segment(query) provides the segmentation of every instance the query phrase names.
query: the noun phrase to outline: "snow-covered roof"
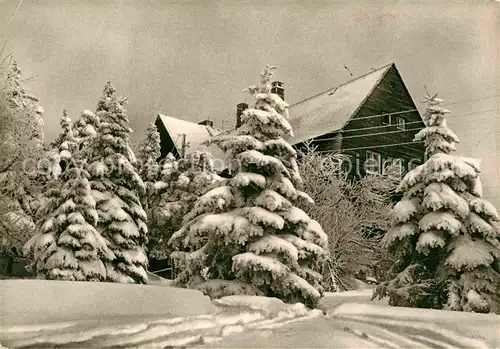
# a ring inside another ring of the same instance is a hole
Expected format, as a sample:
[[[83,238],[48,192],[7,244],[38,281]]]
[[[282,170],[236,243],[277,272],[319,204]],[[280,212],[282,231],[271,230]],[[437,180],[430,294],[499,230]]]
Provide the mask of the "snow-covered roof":
[[[393,64],[392,63],[364,75],[290,106],[290,122],[292,126],[295,137],[289,141],[293,144],[296,144],[341,129],[362,105],[366,99],[382,79]]]
[[[202,143],[211,139],[211,137],[219,133],[219,131],[207,126],[161,114],[157,114],[170,136],[177,150],[180,151],[182,146],[182,135],[186,134],[186,152],[189,153],[197,151],[205,151],[211,154],[216,167],[219,168],[224,167],[226,158],[223,151],[219,148],[215,146],[207,146],[202,144]]]

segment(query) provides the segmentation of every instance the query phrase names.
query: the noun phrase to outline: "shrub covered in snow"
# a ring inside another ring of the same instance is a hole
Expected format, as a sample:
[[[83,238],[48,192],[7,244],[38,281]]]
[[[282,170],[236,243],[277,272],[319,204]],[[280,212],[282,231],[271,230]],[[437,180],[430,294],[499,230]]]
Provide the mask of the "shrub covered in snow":
[[[379,279],[384,275],[388,265],[392,264],[386,249],[381,244],[381,240],[384,234],[391,226],[392,195],[397,187],[398,181],[393,177],[385,175],[368,175],[357,181],[349,180],[347,175],[342,171],[342,165],[344,158],[341,154],[319,154],[309,143],[299,150],[299,168],[304,184],[304,190],[314,199],[314,205],[303,205],[303,209],[314,219],[320,223],[328,237],[330,257],[323,270],[323,285],[326,291],[336,291],[350,289],[356,287],[352,282],[354,276],[380,271]]]
[[[202,195],[196,202],[193,209],[186,217],[184,226],[172,236],[169,242],[177,249],[172,255],[182,266],[182,272],[177,279],[178,283],[199,288],[212,295],[227,295],[231,293],[244,293],[276,297],[288,302],[301,302],[313,306],[321,296],[321,275],[319,271],[327,256],[327,237],[318,222],[311,220],[307,214],[295,205],[301,200],[312,201],[310,197],[300,189],[302,182],[298,169],[295,150],[283,138],[292,135],[292,129],[288,121],[288,106],[279,96],[272,94],[270,81],[274,68],[267,66],[262,76],[260,85],[248,88],[256,100],[254,107],[246,110],[242,117],[243,125],[231,134],[216,135],[212,140],[233,160],[230,168],[232,179],[220,182],[217,187]],[[202,271],[207,270],[205,281]]]
[[[38,229],[38,233],[28,241],[25,247],[25,254],[32,257],[30,269],[36,273],[38,277],[56,280],[85,281],[106,281],[105,263],[109,263],[114,259],[114,255],[107,245],[106,241],[95,228],[98,218],[94,200],[92,196],[87,172],[77,167],[72,167],[63,174],[59,183],[60,187],[49,192],[49,206],[53,209]]]
[[[449,111],[440,107],[441,100],[435,96],[426,96],[429,105],[423,117],[426,127],[415,136],[415,140],[424,140],[429,156],[427,162],[410,171],[403,179],[398,188],[404,194],[403,198],[395,207],[393,213],[397,222],[384,237],[384,241],[397,259],[393,269],[392,279],[378,287],[373,297],[389,296],[390,305],[482,312],[500,312],[500,225],[499,215],[494,207],[482,197],[478,160],[451,155],[459,138],[447,127],[445,117]]]
[[[87,169],[91,176],[90,181],[92,192],[92,196],[96,202],[98,215],[98,222],[97,229],[109,243],[109,247],[116,257],[110,263],[106,263],[107,275],[107,280],[115,282],[132,283],[147,283],[147,267],[148,263],[145,250],[147,229],[146,223],[147,217],[139,198],[144,192],[144,184],[133,164],[137,162],[129,144],[129,135],[131,131],[124,107],[125,100],[118,99],[114,87],[108,82],[104,89],[104,93],[98,104],[96,115],[100,121],[97,135],[90,140],[88,151],[89,164]]]
[[[154,191],[147,196],[150,203],[150,208],[148,212],[149,242],[149,256],[158,259],[167,258],[171,251],[167,244],[173,233],[181,228],[184,216],[192,210],[197,199],[204,194],[216,183],[223,179],[217,175],[210,153],[202,152],[194,152],[177,161],[172,154],[168,154],[164,162],[160,180],[154,184]]]

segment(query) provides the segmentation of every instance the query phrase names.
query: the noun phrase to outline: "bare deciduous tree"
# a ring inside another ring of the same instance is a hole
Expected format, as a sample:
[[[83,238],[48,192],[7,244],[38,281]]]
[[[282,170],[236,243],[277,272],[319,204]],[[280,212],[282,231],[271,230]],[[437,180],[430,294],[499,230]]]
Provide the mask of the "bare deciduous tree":
[[[332,291],[344,290],[353,288],[349,281],[355,275],[377,267],[388,260],[386,251],[380,244],[383,234],[391,226],[391,197],[399,180],[396,176],[384,175],[369,175],[357,181],[349,180],[346,173],[342,171],[342,164],[348,159],[340,154],[324,154],[316,153],[310,144],[306,144],[304,148],[299,151],[300,157],[299,166],[304,185],[304,191],[309,193],[316,203],[303,208],[311,217],[319,222],[328,236],[329,242],[330,258],[323,272],[323,281],[326,289]]]

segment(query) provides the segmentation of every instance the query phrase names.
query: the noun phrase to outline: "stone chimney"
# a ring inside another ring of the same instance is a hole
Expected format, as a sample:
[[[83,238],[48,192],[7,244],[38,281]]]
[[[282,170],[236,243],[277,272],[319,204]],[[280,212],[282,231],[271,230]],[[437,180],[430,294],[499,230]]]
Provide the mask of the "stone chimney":
[[[199,122],[197,123],[200,125],[202,125],[213,128],[213,121],[207,119]]]
[[[285,100],[284,95],[284,86],[283,82],[279,81],[274,81],[272,82],[271,93],[273,93],[278,95],[284,100]]]
[[[244,111],[248,108],[248,104],[244,103],[239,103],[238,105],[237,103],[236,121],[236,128],[239,128],[242,124],[241,117]]]

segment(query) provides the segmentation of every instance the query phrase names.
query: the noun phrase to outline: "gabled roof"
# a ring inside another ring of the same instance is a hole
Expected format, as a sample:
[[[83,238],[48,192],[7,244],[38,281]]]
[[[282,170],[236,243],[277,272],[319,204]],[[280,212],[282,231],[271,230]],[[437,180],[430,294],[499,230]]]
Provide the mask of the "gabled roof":
[[[202,143],[211,139],[211,137],[220,132],[219,131],[203,125],[161,114],[158,114],[158,118],[160,119],[171,138],[178,152],[182,147],[182,135],[185,134],[187,143],[186,152],[191,153],[197,151],[205,151],[211,154],[217,168],[225,166],[224,164],[225,158],[224,154],[221,149],[215,146],[207,146],[202,144]]]
[[[293,144],[297,144],[334,131],[341,129],[358,110],[385,75],[394,63],[392,63],[316,95],[290,106],[291,125],[295,136],[289,141]]]

